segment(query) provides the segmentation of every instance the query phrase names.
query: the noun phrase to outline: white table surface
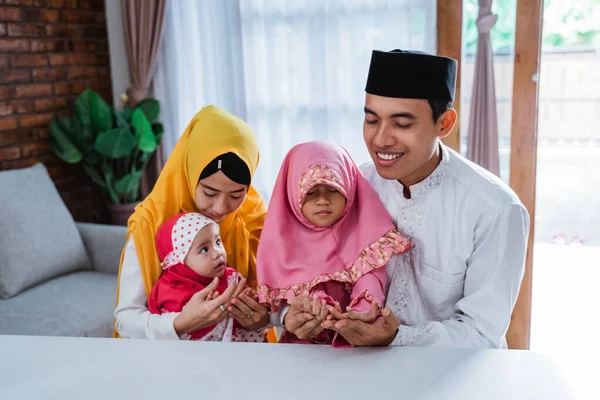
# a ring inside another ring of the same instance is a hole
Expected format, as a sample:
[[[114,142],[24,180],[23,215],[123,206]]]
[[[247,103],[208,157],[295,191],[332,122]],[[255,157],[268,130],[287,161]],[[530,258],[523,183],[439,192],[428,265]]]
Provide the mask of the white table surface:
[[[174,400],[203,399],[343,399],[458,399],[463,400],[536,399],[553,400],[573,399],[560,372],[552,361],[541,355],[528,351],[409,348],[334,349],[328,346],[227,343],[15,336],[0,336],[0,399],[55,399],[60,400],[115,399]]]

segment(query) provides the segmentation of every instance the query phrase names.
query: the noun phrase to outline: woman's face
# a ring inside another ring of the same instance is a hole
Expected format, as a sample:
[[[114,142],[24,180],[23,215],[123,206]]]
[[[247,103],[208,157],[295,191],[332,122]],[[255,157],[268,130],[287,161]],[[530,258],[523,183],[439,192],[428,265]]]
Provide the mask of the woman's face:
[[[231,213],[237,210],[242,204],[247,194],[248,189],[248,185],[238,184],[227,177],[222,171],[218,172],[206,178],[199,181],[195,193],[195,203],[200,213],[218,223],[224,219]]]

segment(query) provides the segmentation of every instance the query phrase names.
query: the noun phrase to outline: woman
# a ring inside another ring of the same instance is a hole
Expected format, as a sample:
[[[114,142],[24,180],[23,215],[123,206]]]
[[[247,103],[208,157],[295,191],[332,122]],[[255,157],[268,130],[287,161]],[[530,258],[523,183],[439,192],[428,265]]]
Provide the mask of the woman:
[[[129,221],[126,245],[122,255],[117,288],[117,304],[114,314],[116,320],[115,337],[159,339],[178,339],[181,335],[213,324],[228,312],[243,326],[252,329],[261,329],[270,322],[267,309],[241,293],[243,282],[238,287],[232,286],[213,301],[205,301],[211,287],[194,295],[181,313],[151,314],[146,305],[147,299],[162,271],[155,245],[155,239],[158,227],[167,219],[182,212],[199,212],[218,222],[230,265],[246,278],[251,287],[256,288],[256,253],[266,211],[264,202],[249,182],[258,164],[259,156],[255,135],[244,121],[214,106],[207,106],[196,114],[179,140],[161,173],[153,191],[136,209]]]

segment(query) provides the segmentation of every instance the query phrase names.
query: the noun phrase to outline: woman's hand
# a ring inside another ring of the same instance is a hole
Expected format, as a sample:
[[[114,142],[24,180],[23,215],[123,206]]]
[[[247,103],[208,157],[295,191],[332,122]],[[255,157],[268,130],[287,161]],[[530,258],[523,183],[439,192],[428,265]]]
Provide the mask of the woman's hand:
[[[185,306],[182,311],[175,319],[173,323],[176,333],[179,335],[216,324],[220,322],[228,317],[227,307],[229,306],[231,299],[237,297],[245,287],[246,283],[244,278],[237,284],[230,285],[222,294],[215,292],[219,279],[215,278],[212,283],[202,290],[194,294]]]
[[[233,317],[242,327],[250,329],[257,330],[264,328],[270,322],[270,316],[266,307],[258,303],[258,298],[256,292],[250,288],[246,288],[238,297],[231,300],[231,305],[227,309]]]

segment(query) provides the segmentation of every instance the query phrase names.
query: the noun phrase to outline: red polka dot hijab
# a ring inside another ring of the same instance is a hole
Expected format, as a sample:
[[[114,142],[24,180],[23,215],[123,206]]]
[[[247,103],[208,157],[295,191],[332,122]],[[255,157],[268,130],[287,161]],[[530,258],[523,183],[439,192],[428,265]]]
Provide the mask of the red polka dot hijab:
[[[148,299],[148,307],[151,312],[158,314],[166,312],[180,312],[184,306],[195,293],[203,289],[211,283],[213,279],[201,276],[183,263],[196,236],[204,226],[217,223],[198,213],[184,213],[166,220],[159,228],[156,237],[156,246],[163,270],[162,275],[154,286]],[[237,273],[232,269],[228,267],[223,275],[219,280],[219,284],[216,290],[222,293],[226,290],[229,276]],[[207,331],[215,327],[206,327]]]
[[[169,219],[162,224],[158,231],[156,238],[156,246],[163,270],[175,265],[179,263],[183,264],[191,246],[196,236],[202,228],[210,224],[214,224],[218,226],[215,222],[201,214],[197,213],[183,213]]]

